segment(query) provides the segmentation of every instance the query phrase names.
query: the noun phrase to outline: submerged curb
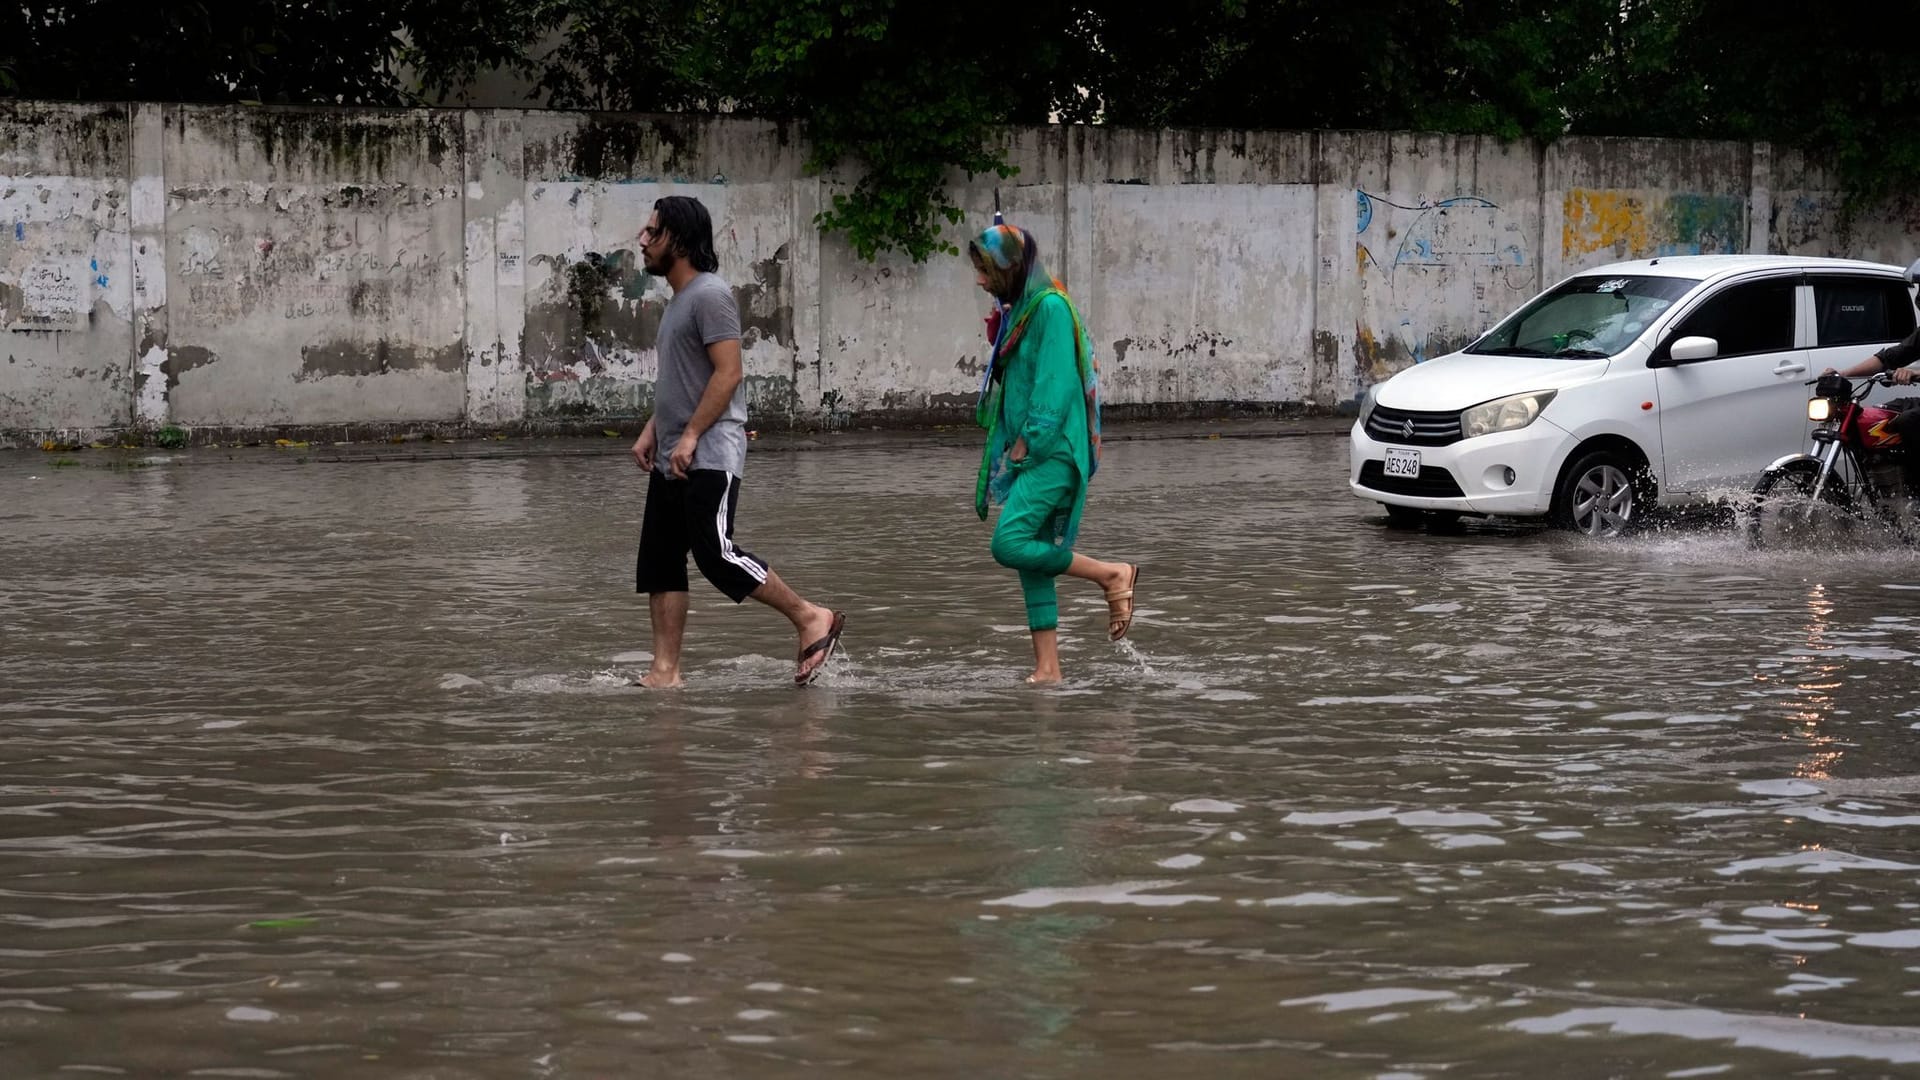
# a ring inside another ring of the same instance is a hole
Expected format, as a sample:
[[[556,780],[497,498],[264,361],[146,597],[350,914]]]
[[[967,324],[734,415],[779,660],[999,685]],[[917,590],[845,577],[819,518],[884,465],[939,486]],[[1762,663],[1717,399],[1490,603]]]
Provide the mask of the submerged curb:
[[[188,448],[179,450],[127,449],[106,447],[50,451],[27,449],[0,451],[0,471],[27,468],[38,470],[75,467],[134,468],[220,463],[376,463],[612,456],[627,454],[631,436],[594,438],[571,437],[446,440],[322,444],[286,441],[256,445]],[[1113,443],[1183,440],[1259,440],[1343,435],[1352,427],[1352,418],[1320,417],[1306,419],[1137,422],[1109,425],[1102,440]],[[896,429],[810,433],[772,432],[753,437],[752,453],[780,453],[963,448],[979,446],[982,434],[971,427]]]

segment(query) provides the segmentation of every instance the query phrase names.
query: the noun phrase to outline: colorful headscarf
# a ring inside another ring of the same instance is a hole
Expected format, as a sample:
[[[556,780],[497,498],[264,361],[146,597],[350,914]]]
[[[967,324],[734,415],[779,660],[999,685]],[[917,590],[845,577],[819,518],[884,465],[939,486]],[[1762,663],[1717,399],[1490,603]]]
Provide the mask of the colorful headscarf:
[[[1035,239],[1027,229],[997,224],[985,230],[968,248],[976,255],[1001,305],[976,408],[976,422],[988,431],[988,442],[976,488],[976,511],[984,520],[989,503],[1002,504],[1011,488],[1012,474],[1008,453],[1019,434],[1000,430],[1005,360],[1017,346],[1042,299],[1055,294],[1065,302],[1073,321],[1076,360],[1086,399],[1088,432],[1092,453],[1087,480],[1097,471],[1100,454],[1100,421],[1097,366],[1090,339],[1062,282],[1047,273],[1039,258]]]

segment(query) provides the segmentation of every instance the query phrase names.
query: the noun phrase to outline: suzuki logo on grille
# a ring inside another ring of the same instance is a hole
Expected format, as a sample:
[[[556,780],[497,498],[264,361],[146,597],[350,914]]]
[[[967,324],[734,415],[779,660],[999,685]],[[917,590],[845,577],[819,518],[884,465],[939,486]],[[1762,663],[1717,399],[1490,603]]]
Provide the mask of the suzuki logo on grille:
[[[1411,438],[1415,432],[1415,425],[1413,420],[1410,418],[1405,420],[1402,426],[1402,435],[1406,438]]]

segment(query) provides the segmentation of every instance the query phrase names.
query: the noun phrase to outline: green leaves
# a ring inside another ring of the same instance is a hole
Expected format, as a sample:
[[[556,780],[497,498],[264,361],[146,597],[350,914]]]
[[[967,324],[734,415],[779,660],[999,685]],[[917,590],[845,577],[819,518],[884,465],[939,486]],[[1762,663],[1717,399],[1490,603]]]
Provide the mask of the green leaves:
[[[275,0],[238,0],[157,4],[132,0],[82,0],[62,5],[29,4],[0,7],[0,47],[8,51],[12,80],[3,89],[29,98],[390,105],[408,103],[415,97],[399,69],[409,56],[430,57],[435,70],[451,78],[521,54],[528,43],[515,0],[453,0],[432,5],[423,0],[341,0],[293,5]]]
[[[1033,12],[983,13],[950,5],[898,4],[891,0],[742,0],[716,5],[716,25],[731,40],[749,42],[735,68],[744,75],[731,85],[729,97],[740,111],[805,122],[811,153],[808,165],[816,173],[844,169],[855,178],[846,190],[835,191],[817,221],[825,229],[843,232],[862,259],[897,250],[917,261],[958,252],[943,231],[963,218],[946,193],[950,174],[1012,176],[999,145],[1001,126],[1023,119],[1042,120],[1044,115],[1021,114],[1018,84],[1033,77],[1030,43],[1048,35],[1020,29]],[[1055,10],[1044,0],[1037,11]]]

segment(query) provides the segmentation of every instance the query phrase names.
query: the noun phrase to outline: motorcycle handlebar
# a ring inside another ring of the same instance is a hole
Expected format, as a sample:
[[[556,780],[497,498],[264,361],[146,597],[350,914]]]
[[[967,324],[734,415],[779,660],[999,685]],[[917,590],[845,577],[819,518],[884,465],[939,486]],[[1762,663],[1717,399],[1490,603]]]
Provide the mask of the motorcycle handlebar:
[[[1863,378],[1868,384],[1894,385],[1891,372],[1883,371]],[[1809,386],[1814,386],[1821,380],[1818,378],[1807,380],[1802,385]]]

